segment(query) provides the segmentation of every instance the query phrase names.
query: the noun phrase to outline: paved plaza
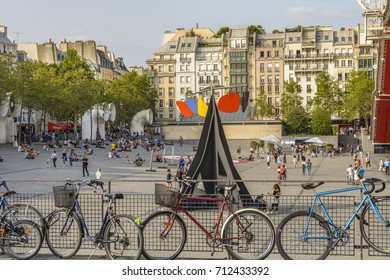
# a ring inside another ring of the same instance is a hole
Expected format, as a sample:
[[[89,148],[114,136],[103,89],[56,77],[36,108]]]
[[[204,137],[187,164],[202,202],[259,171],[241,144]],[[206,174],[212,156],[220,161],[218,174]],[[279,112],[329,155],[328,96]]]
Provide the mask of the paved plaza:
[[[121,158],[111,158],[107,157],[110,146],[103,148],[94,148],[94,154],[89,156],[89,177],[83,177],[93,179],[98,167],[102,169],[103,178],[106,182],[111,181],[112,190],[135,194],[154,194],[154,182],[164,182],[169,167],[175,175],[179,156],[189,156],[194,157],[195,153],[191,148],[198,143],[190,142],[184,144],[184,149],[177,149],[178,145],[167,145],[165,151],[167,158],[167,163],[160,163],[154,162],[150,165],[151,153],[140,147],[129,152],[120,152]],[[83,179],[81,162],[74,162],[71,167],[67,161],[64,167],[60,157],[62,148],[56,149],[58,155],[57,168],[45,163],[50,156],[51,152],[42,150],[43,144],[36,143],[32,146],[40,151],[40,156],[35,159],[24,159],[24,152],[18,152],[11,144],[0,145],[0,154],[5,159],[0,164],[0,176],[6,179],[10,188],[20,193],[47,193],[52,191],[52,186],[64,182],[67,178],[74,179]],[[308,157],[312,162],[312,174],[304,176],[300,167],[294,168],[291,153],[287,152],[287,183],[282,189],[282,193],[288,195],[302,194],[301,182],[312,181],[326,181],[325,185],[320,188],[325,190],[345,186],[346,172],[348,165],[353,163],[353,159],[349,154],[345,154],[341,157]],[[260,158],[256,158],[252,161],[238,160],[235,151],[239,144],[242,148],[242,155],[249,156],[249,141],[229,141],[230,150],[241,178],[245,181],[250,194],[266,193],[270,191],[273,183],[277,182],[276,163],[271,162],[271,168],[267,170],[265,154],[260,154]],[[384,159],[387,155],[379,154],[371,154],[372,170],[366,170],[365,177],[375,177],[387,181],[388,177],[382,172],[378,172],[378,163],[380,158]],[[136,166],[126,163],[125,156],[129,156],[130,160],[134,160],[138,153],[145,161],[144,166]],[[78,155],[83,155],[83,149],[75,149]],[[153,152],[153,159],[158,154],[162,155],[163,151]],[[387,188],[384,194],[390,194],[390,188]],[[171,160],[172,154],[172,148],[175,160]]]

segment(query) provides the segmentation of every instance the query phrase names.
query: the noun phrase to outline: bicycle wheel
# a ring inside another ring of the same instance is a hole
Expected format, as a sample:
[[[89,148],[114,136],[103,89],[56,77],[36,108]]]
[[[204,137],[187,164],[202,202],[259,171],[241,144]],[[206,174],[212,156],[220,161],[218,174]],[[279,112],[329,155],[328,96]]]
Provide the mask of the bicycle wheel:
[[[3,215],[7,218],[13,221],[22,220],[27,220],[35,222],[41,229],[43,229],[45,220],[43,216],[38,209],[37,209],[33,206],[29,204],[19,203],[11,205],[10,205]]]
[[[384,254],[390,254],[390,227],[385,227],[380,221],[377,217],[370,203],[364,209],[362,213],[362,217],[360,220],[360,229],[363,237],[367,244],[377,251]],[[375,203],[375,204],[383,218],[386,220],[390,221],[390,197],[377,198],[379,199]]]
[[[146,259],[175,259],[183,249],[187,238],[187,232],[185,224],[181,217],[177,215],[175,217],[173,211],[162,211],[151,214],[144,222],[143,225],[144,245],[143,254]]]
[[[103,237],[107,256],[111,259],[115,259],[134,260],[139,259],[142,253],[143,243],[143,237],[141,229],[135,222],[135,219],[129,215],[115,215],[108,221],[105,227]]]
[[[82,230],[81,224],[78,216],[73,212],[68,216],[68,209],[59,209],[50,214],[46,222],[46,240],[49,248],[52,253],[57,257],[65,259],[70,258],[75,255],[78,251],[81,245],[83,235]]]
[[[255,209],[242,209],[227,218],[222,229],[222,235],[224,239],[224,245],[229,255],[237,259],[252,259],[259,260],[264,259],[272,252],[275,242],[275,232],[274,227],[270,219],[263,213]]]
[[[314,213],[313,212],[308,228],[306,237],[302,236],[309,219],[309,213],[306,211],[299,211],[291,214],[284,218],[278,227],[276,235],[276,244],[279,252],[283,258],[288,260],[297,259],[307,260],[316,259],[321,260],[326,258],[330,252],[332,239],[331,234],[331,230],[328,223],[320,216]]]
[[[29,259],[33,257],[37,254],[41,247],[43,240],[41,232],[37,225],[34,222],[26,220],[20,220],[6,226],[4,237],[3,248],[5,253],[16,259],[24,260]]]

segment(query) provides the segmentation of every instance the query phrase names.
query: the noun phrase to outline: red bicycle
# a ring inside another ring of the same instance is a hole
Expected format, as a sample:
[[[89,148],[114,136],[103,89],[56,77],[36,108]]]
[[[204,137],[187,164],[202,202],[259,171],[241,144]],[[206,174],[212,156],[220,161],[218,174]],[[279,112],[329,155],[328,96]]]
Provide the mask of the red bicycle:
[[[173,209],[154,212],[143,222],[144,243],[143,254],[147,259],[174,259],[182,252],[187,240],[187,228],[183,219],[178,214],[179,211],[183,212],[206,236],[206,242],[212,249],[212,256],[216,247],[223,245],[230,256],[236,259],[264,259],[272,252],[275,242],[275,232],[273,224],[267,215],[257,209],[247,208],[236,211],[232,211],[233,191],[238,185],[227,185],[223,186],[216,186],[216,191],[223,194],[223,196],[209,197],[195,196],[183,194],[183,191],[176,191],[172,190],[168,193],[164,190],[164,194],[156,193],[156,203]],[[209,211],[211,205],[216,210],[219,203],[219,213],[210,229],[196,219],[189,211]],[[224,211],[228,212],[228,217],[223,224]],[[191,182],[184,179],[183,184],[190,186]],[[197,204],[196,210],[194,208],[193,203]]]

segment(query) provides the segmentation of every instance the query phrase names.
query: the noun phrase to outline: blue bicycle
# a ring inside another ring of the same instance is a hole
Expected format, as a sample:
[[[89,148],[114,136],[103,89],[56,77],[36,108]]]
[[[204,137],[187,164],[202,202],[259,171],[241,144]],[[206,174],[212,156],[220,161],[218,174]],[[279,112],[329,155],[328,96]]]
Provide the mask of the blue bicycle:
[[[282,220],[278,227],[276,237],[276,242],[279,252],[284,259],[325,259],[336,246],[343,246],[348,242],[349,238],[348,231],[355,218],[360,219],[360,230],[363,238],[371,248],[379,252],[385,254],[390,254],[390,223],[388,219],[390,215],[390,197],[375,197],[371,195],[373,192],[378,193],[382,192],[386,186],[384,182],[375,178],[361,180],[361,185],[353,187],[316,193],[315,188],[325,183],[321,182],[302,184],[302,188],[314,191],[314,198],[309,210],[295,212],[289,215]],[[358,190],[362,190],[364,195],[362,199],[349,219],[344,226],[340,227],[335,224],[321,198],[322,197],[328,195]],[[324,215],[324,217],[314,213],[314,209],[317,203]],[[382,183],[382,188],[375,190],[375,183]]]
[[[90,236],[78,199],[81,186],[97,184],[95,180],[72,181],[68,180],[65,186],[53,187],[55,206],[62,208],[52,212],[46,219],[45,228],[45,235],[48,246],[52,253],[60,258],[67,259],[75,255],[79,251],[84,235],[89,240],[96,244],[96,249],[91,253],[90,257],[94,254],[97,249],[104,248],[109,259],[139,259],[141,255],[143,246],[143,235],[141,229],[132,216],[124,214],[115,214],[113,206],[116,200],[125,198],[122,193],[108,193],[104,196],[110,198],[99,230],[94,236]]]

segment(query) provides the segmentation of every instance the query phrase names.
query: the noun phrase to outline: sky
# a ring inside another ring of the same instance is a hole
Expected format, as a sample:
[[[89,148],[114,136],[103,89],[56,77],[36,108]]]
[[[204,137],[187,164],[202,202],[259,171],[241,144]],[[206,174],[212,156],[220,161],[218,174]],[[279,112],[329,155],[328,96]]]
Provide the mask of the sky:
[[[221,27],[240,28],[245,28],[250,25],[261,25],[268,33],[276,29],[281,30],[299,25],[306,26],[317,25],[334,26],[335,30],[345,27],[351,27],[364,22],[363,11],[355,0],[226,0],[222,1],[202,0],[193,1],[173,0],[153,0],[149,1],[117,0],[104,1],[100,0],[70,0],[64,1],[42,0],[28,0],[8,1],[3,0],[0,6],[0,25],[8,26],[8,38],[13,41],[23,43],[31,42],[41,44],[51,40],[58,44],[64,39],[68,41],[83,40],[94,40],[99,45],[105,45],[118,57],[123,57],[127,67],[134,66],[147,66],[145,61],[154,57],[154,53],[161,47],[164,32],[184,28],[189,29],[198,26],[212,29],[216,34]]]

